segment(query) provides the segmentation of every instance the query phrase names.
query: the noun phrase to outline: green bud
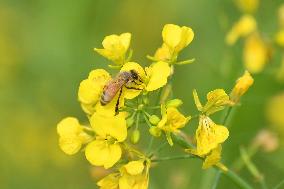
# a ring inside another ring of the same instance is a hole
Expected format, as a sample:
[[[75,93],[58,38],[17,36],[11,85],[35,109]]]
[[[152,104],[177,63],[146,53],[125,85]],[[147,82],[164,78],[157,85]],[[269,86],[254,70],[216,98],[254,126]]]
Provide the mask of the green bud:
[[[133,131],[131,137],[131,141],[133,144],[137,144],[139,142],[140,138],[140,131],[136,129],[136,130]]]
[[[159,117],[155,115],[151,115],[149,119],[149,120],[151,124],[156,125],[160,122],[160,118]]]
[[[158,127],[154,126],[149,129],[150,134],[154,136],[155,137],[160,137],[161,133],[161,131]]]
[[[126,119],[126,123],[127,127],[128,128],[132,126],[134,122],[135,121],[133,117],[130,117]]]
[[[143,110],[144,106],[143,104],[139,104],[138,106],[138,110]]]
[[[172,107],[176,108],[182,105],[183,104],[182,100],[178,99],[175,99],[167,101],[166,106],[168,107]]]
[[[143,98],[143,103],[145,104],[149,104],[149,100],[146,96],[144,97]]]

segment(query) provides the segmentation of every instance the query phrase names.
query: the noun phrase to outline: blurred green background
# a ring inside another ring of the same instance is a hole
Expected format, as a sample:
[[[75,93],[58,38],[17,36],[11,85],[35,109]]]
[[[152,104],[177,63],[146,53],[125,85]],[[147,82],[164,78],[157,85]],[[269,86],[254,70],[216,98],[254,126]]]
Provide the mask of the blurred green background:
[[[34,188],[47,189],[65,188],[69,189],[96,188],[96,182],[100,177],[100,170],[94,170],[86,160],[83,153],[72,156],[68,156],[61,152],[57,144],[56,123],[66,116],[76,116],[82,121],[87,121],[77,99],[77,92],[80,81],[87,77],[90,70],[97,68],[106,68],[108,61],[94,52],[93,47],[101,47],[101,41],[105,35],[131,32],[133,36],[131,46],[134,50],[134,60],[146,66],[150,63],[145,56],[154,53],[156,48],[162,43],[161,31],[164,24],[171,23],[193,27],[195,37],[191,45],[183,51],[181,58],[197,58],[194,64],[178,67],[173,81],[175,96],[184,100],[183,113],[196,114],[192,97],[192,89],[196,88],[203,101],[207,92],[216,88],[224,88],[229,92],[237,78],[243,73],[242,56],[242,43],[228,49],[224,42],[224,38],[231,25],[241,15],[232,1],[218,0],[153,0],[143,0],[139,1],[125,0],[88,0],[78,1],[56,0],[0,0],[0,189]],[[276,82],[270,71],[266,71],[255,76],[255,84],[242,100],[242,106],[237,108],[231,121],[230,137],[223,149],[223,160],[229,167],[239,155],[239,145],[248,146],[259,130],[270,126],[265,117],[265,109],[268,99],[284,90],[283,84]],[[151,169],[150,182],[150,189],[181,189],[185,188],[204,189],[210,188],[215,169],[202,170],[200,160],[179,160],[162,163]],[[282,146],[277,150],[271,153],[258,152],[253,160],[267,180],[269,187],[274,186],[284,177],[284,151]],[[259,27],[270,38],[277,29],[277,10],[282,0],[262,0],[256,16]],[[260,187],[247,170],[243,169],[240,174],[257,188]],[[231,181],[222,177],[218,188],[237,188]],[[270,67],[279,64],[280,55],[276,53]],[[212,118],[218,122],[223,113],[219,113]],[[195,128],[194,124],[187,130],[192,135]],[[167,154],[171,148],[167,148],[162,153]]]

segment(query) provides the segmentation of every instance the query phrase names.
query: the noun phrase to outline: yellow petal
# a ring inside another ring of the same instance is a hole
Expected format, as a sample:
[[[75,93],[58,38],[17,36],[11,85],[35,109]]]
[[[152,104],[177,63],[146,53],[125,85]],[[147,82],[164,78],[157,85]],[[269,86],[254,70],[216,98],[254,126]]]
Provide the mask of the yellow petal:
[[[59,140],[59,145],[62,151],[67,154],[70,155],[72,155],[76,153],[81,149],[82,142],[79,137],[73,136],[69,136],[67,137],[60,137]]]
[[[167,81],[168,78],[171,72],[171,68],[170,67],[166,62],[159,61],[159,62],[153,64],[146,70],[149,78],[148,83],[146,89],[148,91],[153,91],[166,85]]]
[[[118,187],[118,183],[119,175],[117,173],[113,173],[111,174],[110,174],[102,179],[98,182],[97,183],[98,186],[100,186],[100,189],[119,189]]]
[[[87,145],[85,152],[86,159],[92,164],[96,166],[103,166],[107,169],[113,166],[121,157],[121,149],[119,145],[120,144],[108,144],[108,142],[104,140],[95,140]]]
[[[80,84],[78,93],[78,97],[80,102],[86,104],[94,104],[98,102],[102,93],[104,87],[111,77],[110,77],[109,73],[102,69],[97,69],[92,71],[91,71],[87,79],[83,80]]]
[[[78,135],[82,130],[81,126],[76,118],[72,117],[69,117],[65,118],[61,121],[58,123],[57,128],[57,133],[62,137],[67,137],[75,135]]]
[[[136,175],[141,174],[144,169],[144,166],[143,161],[132,161],[130,162],[124,166],[124,167],[129,174],[132,175]]]
[[[275,37],[275,41],[279,46],[284,47],[284,29],[283,29],[278,32],[277,33]]]
[[[173,49],[180,43],[182,34],[182,31],[180,27],[176,25],[172,24],[166,24],[163,29],[162,34],[163,40],[169,47]]]
[[[166,44],[163,43],[162,47],[158,48],[156,52],[155,53],[154,58],[160,61],[168,61],[170,60],[172,55],[169,48]]]
[[[119,141],[124,141],[126,138],[127,134],[127,130],[125,116],[123,113],[118,114],[117,116],[113,116],[101,115],[102,114],[95,112],[91,118],[90,122],[92,127],[97,135],[104,137],[111,136]]]
[[[119,188],[122,189],[133,189],[133,187],[135,183],[135,177],[134,177],[130,175],[126,174],[122,176],[119,180]]]
[[[185,125],[188,121],[188,119],[175,108],[171,107],[167,109],[167,117],[169,124],[170,122],[171,129],[172,131],[176,131],[176,130],[185,126]]]
[[[257,9],[259,5],[259,0],[236,0],[236,2],[235,0],[236,4],[241,11],[245,13],[254,13]]]
[[[197,130],[196,131],[197,150],[197,154],[201,156],[209,153],[212,149],[216,148],[219,144],[223,143],[228,137],[229,136],[229,132],[227,128],[221,125],[217,125],[208,117],[204,116],[200,116],[199,125]]]
[[[124,33],[119,36],[120,40],[121,43],[123,47],[127,50],[129,47],[131,39],[131,34],[129,33]]]
[[[178,45],[175,50],[178,52],[180,51],[191,43],[194,37],[194,33],[192,29],[188,27],[184,26],[182,27],[181,28],[181,40],[179,44]]]
[[[209,168],[214,165],[215,165],[220,161],[221,157],[221,152],[222,148],[221,145],[219,145],[214,149],[212,150],[210,154],[206,156],[205,160],[204,160],[202,168],[205,169]]]

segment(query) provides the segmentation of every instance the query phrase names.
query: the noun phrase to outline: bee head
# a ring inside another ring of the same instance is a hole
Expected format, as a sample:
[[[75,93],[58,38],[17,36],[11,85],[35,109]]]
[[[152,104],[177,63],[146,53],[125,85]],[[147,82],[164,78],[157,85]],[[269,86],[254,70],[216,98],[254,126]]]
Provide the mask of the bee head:
[[[134,70],[130,70],[131,76],[134,80],[138,80],[139,78],[139,77],[138,73]]]

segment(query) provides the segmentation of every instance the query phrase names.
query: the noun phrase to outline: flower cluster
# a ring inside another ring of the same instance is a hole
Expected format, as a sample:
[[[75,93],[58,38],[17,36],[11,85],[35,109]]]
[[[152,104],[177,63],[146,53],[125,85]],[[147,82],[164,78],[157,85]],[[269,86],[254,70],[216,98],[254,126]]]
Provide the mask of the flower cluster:
[[[148,188],[149,178],[149,170],[152,162],[157,157],[150,141],[147,152],[143,149],[138,148],[134,145],[141,141],[140,130],[143,125],[148,126],[149,136],[153,138],[157,137],[164,138],[170,146],[179,145],[179,142],[175,142],[174,137],[182,133],[182,129],[190,124],[192,119],[199,117],[199,124],[195,131],[196,147],[184,151],[204,160],[203,168],[208,168],[214,165],[220,165],[222,143],[229,137],[229,132],[225,125],[214,123],[209,116],[226,108],[235,105],[252,84],[253,80],[248,71],[238,80],[229,97],[223,89],[213,90],[207,94],[207,101],[204,106],[200,101],[195,89],[193,93],[195,103],[199,112],[197,117],[185,115],[181,112],[180,107],[183,103],[180,99],[170,99],[171,88],[170,81],[174,73],[174,66],[192,63],[194,59],[180,61],[178,58],[181,51],[191,43],[194,37],[193,31],[190,27],[168,24],[163,27],[162,35],[163,43],[152,56],[148,56],[152,63],[145,67],[131,60],[133,50],[129,50],[131,39],[131,33],[106,36],[102,43],[103,49],[94,48],[95,51],[112,62],[109,67],[118,71],[114,77],[109,72],[103,69],[96,69],[91,71],[86,79],[80,83],[78,91],[78,100],[89,121],[88,124],[81,125],[76,117],[67,117],[58,123],[57,130],[59,137],[59,145],[63,152],[69,155],[73,155],[82,149],[88,161],[95,166],[100,166],[114,171],[99,181],[97,185],[102,189],[126,189],[131,188],[144,189]],[[150,97],[160,97],[158,101]]]

